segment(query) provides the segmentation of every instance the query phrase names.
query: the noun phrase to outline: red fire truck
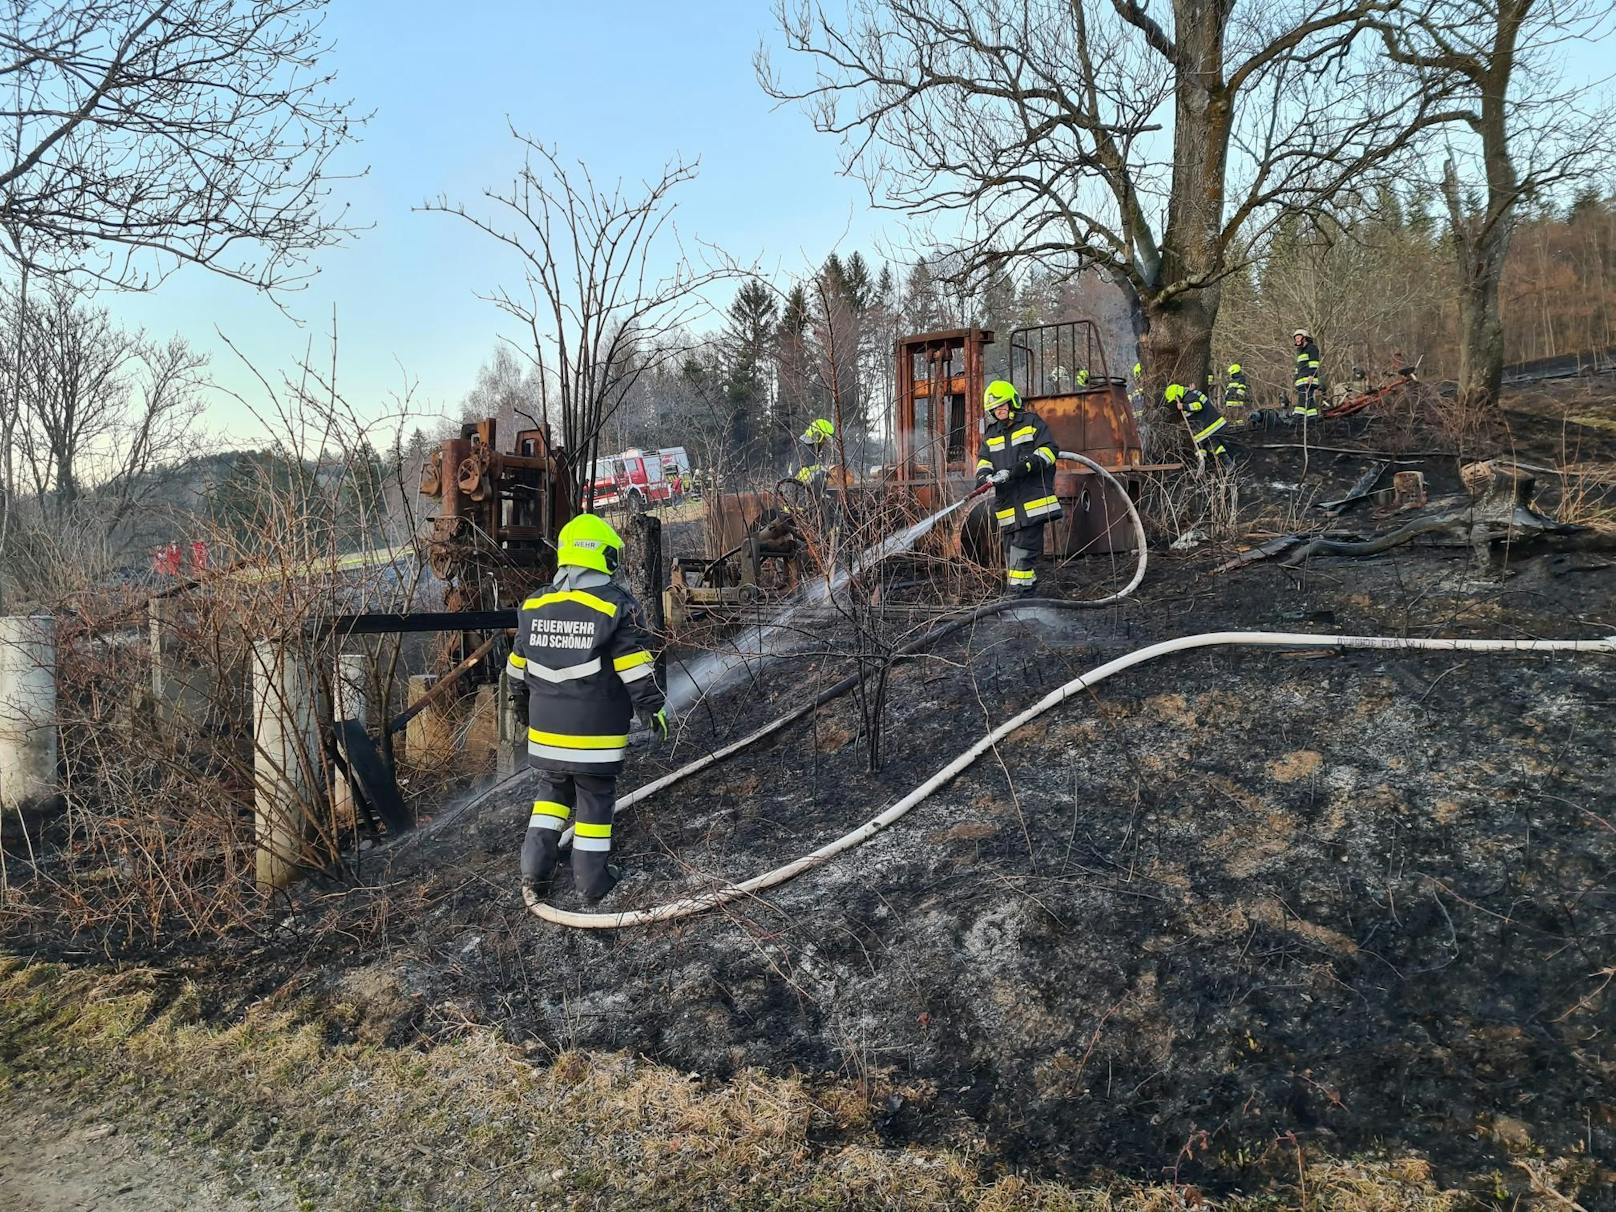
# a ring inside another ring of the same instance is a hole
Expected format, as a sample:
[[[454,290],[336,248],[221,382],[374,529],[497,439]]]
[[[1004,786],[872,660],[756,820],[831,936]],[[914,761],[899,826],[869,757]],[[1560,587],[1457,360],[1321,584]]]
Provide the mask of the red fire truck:
[[[673,486],[665,470],[664,452],[634,449],[597,459],[593,468],[594,506],[596,510],[625,507],[634,512],[642,512],[651,505],[668,502],[676,498]]]

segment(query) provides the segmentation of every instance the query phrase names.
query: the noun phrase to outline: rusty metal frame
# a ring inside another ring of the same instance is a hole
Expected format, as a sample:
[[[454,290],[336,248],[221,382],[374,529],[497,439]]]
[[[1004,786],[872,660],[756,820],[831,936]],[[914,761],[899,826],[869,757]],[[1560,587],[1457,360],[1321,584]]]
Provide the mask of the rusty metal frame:
[[[950,481],[969,480],[980,446],[980,402],[984,386],[984,350],[995,339],[992,331],[975,327],[931,332],[902,338],[895,343],[895,376],[894,431],[897,459],[894,475],[896,482],[917,491],[921,498],[941,499]]]

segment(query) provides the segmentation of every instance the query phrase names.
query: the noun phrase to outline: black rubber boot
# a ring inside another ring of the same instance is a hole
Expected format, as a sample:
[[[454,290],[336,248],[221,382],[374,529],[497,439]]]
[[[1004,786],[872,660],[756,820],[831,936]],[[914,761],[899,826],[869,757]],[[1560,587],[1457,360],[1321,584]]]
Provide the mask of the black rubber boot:
[[[592,904],[599,902],[612,892],[622,878],[622,870],[615,865],[604,864],[598,873],[594,874],[587,885],[580,886],[579,890],[585,901]]]

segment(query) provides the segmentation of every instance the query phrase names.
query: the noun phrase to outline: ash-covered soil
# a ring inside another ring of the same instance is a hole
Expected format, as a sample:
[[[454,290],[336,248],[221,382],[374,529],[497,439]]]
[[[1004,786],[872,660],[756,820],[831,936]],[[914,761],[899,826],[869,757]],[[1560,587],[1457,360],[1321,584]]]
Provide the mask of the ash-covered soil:
[[[1616,1179],[1616,765],[1610,738],[1616,658],[1227,649],[1175,655],[1128,671],[1045,713],[867,845],[762,896],[686,921],[618,932],[565,930],[529,917],[516,890],[516,858],[532,794],[522,779],[477,802],[446,805],[429,827],[368,857],[363,898],[304,894],[273,935],[195,956],[182,965],[223,1018],[289,983],[330,1001],[332,1035],[406,1043],[456,1022],[494,1023],[515,1040],[636,1052],[715,1078],[749,1065],[894,1082],[882,1128],[892,1141],[985,1141],[1012,1166],[1069,1177],[1171,1177],[1224,1189],[1256,1185],[1287,1135],[1330,1153],[1423,1153],[1444,1182],[1493,1195],[1518,1158],[1553,1159],[1585,1207],[1611,1206]],[[1157,639],[1223,628],[1420,636],[1597,637],[1616,634],[1616,560],[1517,550],[1504,570],[1476,568],[1467,550],[1404,547],[1375,558],[1215,571],[1238,547],[1210,542],[1188,552],[1151,551],[1149,577],[1134,599],[1095,611],[1033,608],[985,619],[892,668],[875,771],[859,697],[847,697],[619,817],[614,844],[628,877],[603,908],[652,906],[786,863],[874,816],[990,728],[1078,673]],[[675,746],[637,750],[620,786],[634,788],[777,715],[850,670],[850,627],[820,622],[821,644],[685,715]],[[1043,592],[1075,600],[1117,583],[1110,559],[1066,565]],[[1299,456],[1254,447],[1283,433],[1248,435],[1253,482],[1299,483]],[[1365,462],[1313,451],[1309,488],[1346,489]],[[1450,487],[1457,460],[1426,461],[1434,492]],[[885,642],[924,621],[879,623]],[[555,899],[576,906],[564,876]]]

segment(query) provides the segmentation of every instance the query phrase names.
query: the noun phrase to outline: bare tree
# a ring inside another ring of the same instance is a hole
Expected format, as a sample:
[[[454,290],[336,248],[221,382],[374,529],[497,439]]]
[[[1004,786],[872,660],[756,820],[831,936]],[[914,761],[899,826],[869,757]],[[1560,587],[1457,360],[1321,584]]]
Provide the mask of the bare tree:
[[[0,566],[13,584],[34,587],[43,565],[80,555],[80,575],[118,560],[126,527],[143,507],[154,502],[197,450],[196,431],[205,359],[177,337],[163,343],[118,327],[105,310],[89,307],[59,280],[25,304],[13,295],[0,315],[20,339],[0,351],[0,379],[5,385],[0,411],[11,438],[0,506]],[[15,350],[21,353],[20,367],[7,366]]]
[[[807,102],[817,128],[843,137],[848,167],[863,174],[876,203],[960,227],[954,277],[975,278],[1026,258],[1072,272],[1092,266],[1121,284],[1131,297],[1157,410],[1167,381],[1200,382],[1206,374],[1221,282],[1281,212],[1318,209],[1409,145],[1415,132],[1445,116],[1441,94],[1368,53],[1365,20],[1396,6],[1396,0],[1246,3],[1174,0],[1167,25],[1136,0],[853,0],[846,22],[784,0],[776,10],[789,47],[814,60],[814,80],[792,87],[760,56],[759,78],[771,96]],[[1177,419],[1158,413],[1157,439],[1182,437]]]
[[[268,291],[293,286],[306,275],[307,254],[337,242],[347,231],[328,209],[332,156],[352,138],[359,119],[329,93],[334,78],[319,67],[328,49],[321,30],[325,0],[16,0],[0,20],[0,227],[5,255],[45,276],[76,275],[125,288],[149,289],[182,264],[193,263]]]
[[[457,216],[517,254],[525,278],[520,289],[500,288],[485,298],[522,323],[529,333],[541,391],[536,422],[561,421],[562,445],[570,452],[581,498],[589,505],[593,486],[589,470],[598,452],[602,428],[643,375],[676,363],[682,352],[674,338],[707,306],[699,291],[733,272],[726,266],[697,268],[681,255],[663,263],[665,236],[674,240],[672,191],[695,176],[695,165],[675,160],[639,194],[628,193],[621,182],[609,189],[598,186],[585,164],[569,170],[551,148],[511,129],[523,153],[523,164],[507,191],[484,190],[485,212],[476,212],[442,197],[417,209]],[[548,391],[556,391],[556,416],[552,416]]]
[[[81,456],[88,448],[108,437],[123,408],[130,385],[125,374],[139,351],[139,335],[120,330],[105,310],[81,307],[73,291],[57,283],[14,310],[10,320],[22,328],[24,357],[20,381],[24,388],[17,401],[23,417],[17,432],[17,449],[39,508],[59,525],[80,497]]]
[[[1603,171],[1616,144],[1610,133],[1615,116],[1609,108],[1590,108],[1591,84],[1567,84],[1559,73],[1565,45],[1592,36],[1609,18],[1609,6],[1576,0],[1440,0],[1412,14],[1394,13],[1378,23],[1389,57],[1418,71],[1431,88],[1453,92],[1459,100],[1452,124],[1445,126],[1440,191],[1446,205],[1459,284],[1459,390],[1463,404],[1484,405],[1495,399],[1503,377],[1504,339],[1499,307],[1499,286],[1520,205]]]

